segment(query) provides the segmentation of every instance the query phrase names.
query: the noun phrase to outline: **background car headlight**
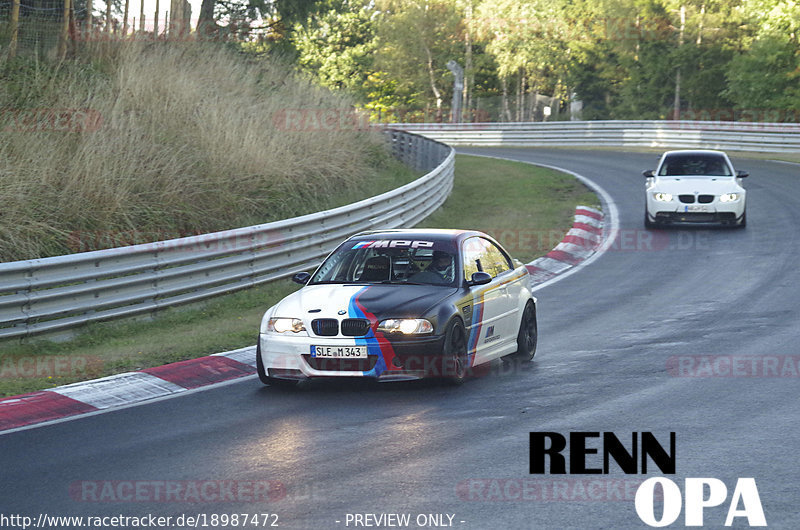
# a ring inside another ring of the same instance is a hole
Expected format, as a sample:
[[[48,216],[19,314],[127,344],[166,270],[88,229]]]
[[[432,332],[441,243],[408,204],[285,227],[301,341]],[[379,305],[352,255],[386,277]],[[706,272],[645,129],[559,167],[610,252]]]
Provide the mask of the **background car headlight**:
[[[267,330],[268,332],[283,333],[290,332],[294,333],[305,332],[306,330],[301,319],[276,317],[268,319]]]
[[[379,331],[391,333],[414,334],[419,334],[430,333],[434,330],[432,325],[427,319],[388,319],[380,322],[377,329]]]
[[[672,195],[668,193],[660,192],[655,192],[657,193],[653,193],[653,196],[656,201],[663,202],[668,202],[672,201]]]
[[[722,194],[720,197],[720,202],[726,203],[727,202],[734,202],[739,199],[739,194],[735,193],[725,193],[727,194]]]

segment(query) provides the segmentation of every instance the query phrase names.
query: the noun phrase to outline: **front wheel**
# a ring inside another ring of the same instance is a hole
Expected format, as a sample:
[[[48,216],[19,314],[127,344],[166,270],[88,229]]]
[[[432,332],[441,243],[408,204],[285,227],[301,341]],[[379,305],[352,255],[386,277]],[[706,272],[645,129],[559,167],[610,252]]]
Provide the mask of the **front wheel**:
[[[650,221],[648,212],[645,209],[644,218],[644,225],[646,229],[654,229],[658,226],[655,222],[651,221]]]
[[[468,369],[468,363],[466,333],[464,325],[461,320],[456,318],[449,324],[445,334],[445,339],[443,355],[443,375],[448,382],[455,385],[460,385],[466,380]]]
[[[521,320],[517,340],[517,351],[504,357],[505,360],[516,360],[526,362],[531,361],[535,355],[538,341],[538,330],[536,314],[536,309],[533,301],[529,300],[526,305]]]
[[[736,226],[736,228],[746,228],[747,221],[746,218],[746,211],[745,211],[742,216],[741,220]]]

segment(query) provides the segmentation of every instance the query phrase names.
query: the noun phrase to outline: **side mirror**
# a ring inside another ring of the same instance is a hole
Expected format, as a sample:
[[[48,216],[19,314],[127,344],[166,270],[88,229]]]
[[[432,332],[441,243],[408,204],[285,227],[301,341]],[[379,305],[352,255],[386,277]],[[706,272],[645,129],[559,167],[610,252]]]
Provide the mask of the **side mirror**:
[[[312,276],[307,272],[299,272],[294,274],[291,279],[292,281],[301,285],[306,285]]]
[[[472,273],[471,280],[467,282],[468,286],[484,285],[490,283],[492,280],[492,276],[485,272],[480,271]]]
[[[749,173],[745,171],[743,171],[737,170],[736,175],[737,178],[744,178],[749,176]]]
[[[653,170],[646,170],[642,172],[642,175],[645,177],[650,178],[654,177],[654,175]]]

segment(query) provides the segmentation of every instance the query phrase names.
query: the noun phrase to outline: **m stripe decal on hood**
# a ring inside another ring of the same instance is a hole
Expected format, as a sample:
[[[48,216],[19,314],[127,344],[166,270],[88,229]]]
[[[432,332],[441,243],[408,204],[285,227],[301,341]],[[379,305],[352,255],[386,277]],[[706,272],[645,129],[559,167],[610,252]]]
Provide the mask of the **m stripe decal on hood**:
[[[365,337],[355,337],[356,345],[366,345],[368,350],[368,355],[375,355],[379,357],[375,366],[372,370],[362,372],[366,376],[380,376],[384,371],[400,369],[391,364],[395,355],[392,347],[389,341],[380,332],[376,332],[378,322],[374,314],[368,311],[359,300],[360,296],[371,287],[367,286],[360,290],[351,298],[348,309],[348,316],[351,318],[366,318],[370,323],[370,327],[369,331]]]

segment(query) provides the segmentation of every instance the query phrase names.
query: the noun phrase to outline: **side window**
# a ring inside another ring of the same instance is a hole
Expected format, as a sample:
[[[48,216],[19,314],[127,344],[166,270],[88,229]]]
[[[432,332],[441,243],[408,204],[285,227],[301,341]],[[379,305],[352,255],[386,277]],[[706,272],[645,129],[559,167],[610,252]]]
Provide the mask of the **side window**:
[[[474,272],[479,271],[487,272],[493,277],[513,268],[507,257],[498,247],[488,240],[478,237],[474,237],[466,240],[463,247],[464,251],[464,278],[469,280]]]
[[[464,270],[464,280],[470,280],[473,273],[479,271],[483,270],[481,261],[481,257],[483,249],[480,238],[476,237],[472,237],[464,241],[463,246]]]
[[[505,254],[494,244],[487,240],[483,240],[485,247],[484,255],[481,261],[485,272],[487,272],[494,277],[512,268]]]

